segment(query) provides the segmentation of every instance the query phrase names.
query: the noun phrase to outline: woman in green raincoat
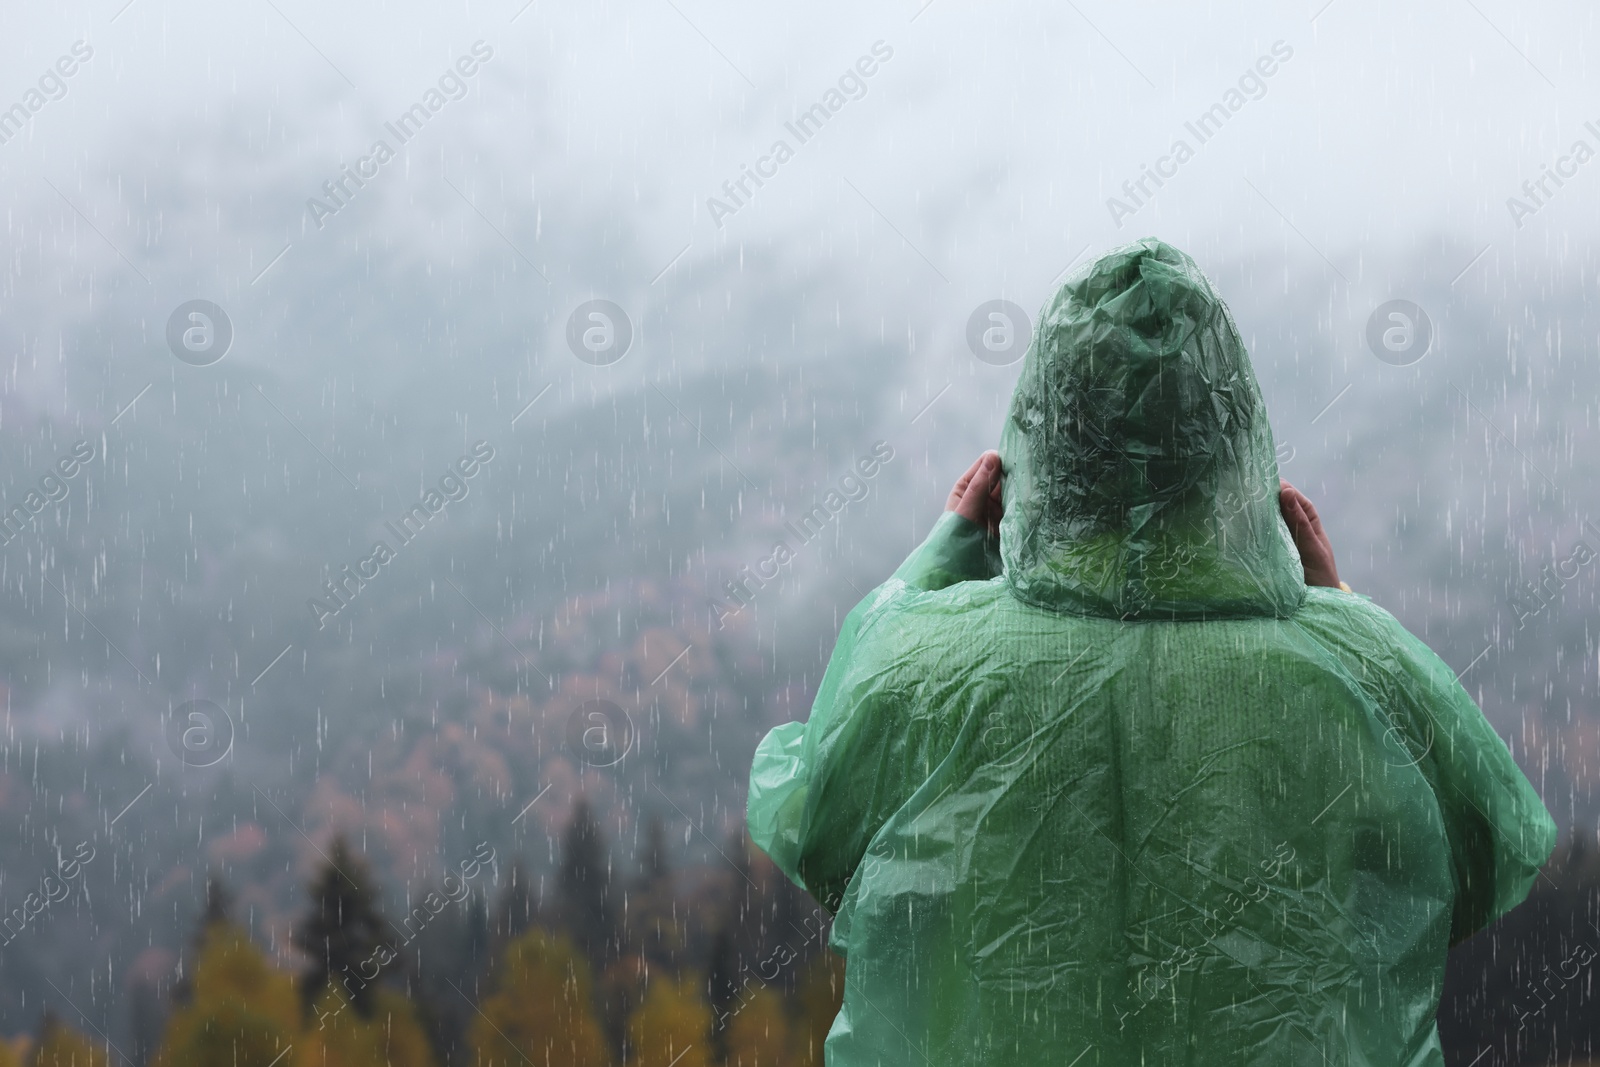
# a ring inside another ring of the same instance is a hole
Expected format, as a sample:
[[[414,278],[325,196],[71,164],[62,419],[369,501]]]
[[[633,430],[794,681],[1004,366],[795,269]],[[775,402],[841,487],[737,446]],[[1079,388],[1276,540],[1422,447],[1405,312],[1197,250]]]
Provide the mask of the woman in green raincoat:
[[[1279,480],[1266,411],[1236,324],[1191,258],[1152,238],[1113,251],[1069,278],[1041,313],[1002,433],[999,452],[979,459],[922,546],[847,616],[808,722],[780,725],[759,744],[751,774],[748,819],[752,839],[835,916],[830,945],[847,958],[844,999],[825,1046],[829,1067],[1004,1065],[1442,1065],[1435,1020],[1447,949],[1519,903],[1554,845],[1555,825],[1453,671],[1382,608],[1342,586],[1311,502]]]

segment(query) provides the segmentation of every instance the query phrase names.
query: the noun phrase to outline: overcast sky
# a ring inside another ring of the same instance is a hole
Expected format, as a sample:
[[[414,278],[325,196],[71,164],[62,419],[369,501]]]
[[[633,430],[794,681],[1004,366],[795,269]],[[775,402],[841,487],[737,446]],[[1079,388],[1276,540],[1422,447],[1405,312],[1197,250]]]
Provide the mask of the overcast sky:
[[[315,4],[297,0],[250,0],[228,5],[111,0],[9,11],[0,51],[0,107],[19,101],[81,39],[94,53],[0,151],[0,179],[11,241],[46,241],[79,234],[61,266],[101,277],[101,288],[137,281],[109,242],[160,285],[180,280],[236,293],[287,244],[291,249],[246,298],[345,236],[423,247],[433,255],[502,239],[446,182],[451,183],[560,287],[642,297],[654,275],[740,248],[764,250],[798,273],[826,266],[855,276],[886,317],[957,339],[972,305],[998,295],[1034,310],[1072,259],[1153,232],[1207,260],[1259,249],[1291,260],[1325,258],[1328,281],[1359,284],[1375,258],[1443,232],[1456,241],[1485,276],[1518,258],[1557,254],[1600,222],[1593,208],[1600,163],[1584,166],[1518,229],[1506,201],[1583,138],[1600,149],[1600,106],[1585,52],[1595,39],[1593,7],[1466,0],[1396,7],[1363,0],[1315,4],[1138,5],[813,4],[791,12],[690,0],[603,4]],[[305,201],[360,157],[479,40],[492,55],[345,212],[316,228]],[[801,145],[783,126],[817,102],[878,42],[890,54],[813,139]],[[548,231],[573,217],[608,223],[588,239],[627,252],[610,277],[579,276]],[[796,151],[734,214],[715,220],[707,202],[784,137]],[[1196,152],[1119,227],[1107,203],[1182,139]],[[1241,85],[1241,105],[1203,145],[1186,126]],[[212,213],[162,202],[186,178],[208,189]],[[46,182],[60,188],[106,237],[88,233]]]
[[[416,400],[417,378],[372,372],[371,332],[345,296],[358,283],[407,271],[437,286],[407,295],[409,317],[496,320],[514,340],[472,357],[495,364],[496,405],[518,405],[554,380],[550,405],[742,360],[830,354],[828,327],[904,356],[898,404],[909,414],[956,382],[943,429],[967,447],[992,444],[1017,368],[978,364],[964,339],[975,307],[1003,297],[1034,313],[1069,266],[1146,233],[1167,238],[1222,275],[1246,335],[1287,289],[1308,314],[1304,335],[1257,353],[1281,440],[1320,411],[1359,365],[1371,369],[1362,329],[1378,303],[1427,291],[1512,321],[1548,279],[1591,271],[1600,162],[1572,155],[1577,140],[1600,150],[1593,7],[1462,0],[1395,7],[1365,0],[1213,5],[813,4],[793,11],[682,0],[617,3],[339,4],[254,0],[229,5],[111,0],[9,11],[0,44],[0,106],[39,104],[0,152],[9,266],[4,282],[7,391],[70,416],[91,409],[102,425],[142,384],[114,374],[132,355],[177,373],[162,344],[165,319],[185,299],[220,301],[237,329],[230,365],[261,366]],[[634,319],[635,352],[602,375],[565,355],[568,316],[588,298],[613,299]],[[93,396],[74,392],[61,353],[92,352],[110,368]],[[346,336],[329,352],[296,337],[313,319],[309,289]],[[341,205],[323,191],[349,167],[370,175]],[[427,121],[402,142],[390,125],[420,103]],[[802,140],[794,124],[820,103],[828,118]],[[724,190],[750,167],[767,175],[734,198]],[[1439,336],[1463,327],[1435,305]]]

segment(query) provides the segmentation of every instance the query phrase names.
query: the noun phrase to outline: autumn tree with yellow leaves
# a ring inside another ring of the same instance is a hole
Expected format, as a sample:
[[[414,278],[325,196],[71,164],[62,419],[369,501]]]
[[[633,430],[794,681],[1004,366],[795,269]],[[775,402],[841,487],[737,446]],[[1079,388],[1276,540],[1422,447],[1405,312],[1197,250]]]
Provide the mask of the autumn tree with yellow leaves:
[[[474,1067],[513,1067],[524,1063],[561,1064],[565,1067],[608,1067],[613,1062],[601,1027],[595,1016],[593,987],[588,964],[568,939],[535,928],[508,945],[497,970],[496,991],[484,1000],[470,1032]]]
[[[103,1048],[64,1024],[52,1014],[47,1012],[41,1030],[39,1042],[25,1062],[30,1067],[108,1067],[109,1059]]]
[[[242,929],[227,921],[214,921],[206,925],[190,983],[191,1001],[172,1012],[154,1063],[159,1067],[268,1067],[299,1039],[303,1014],[293,977],[273,967]]]
[[[714,1061],[709,1040],[712,1020],[710,1009],[700,991],[699,982],[662,975],[651,979],[643,1002],[628,1021],[629,1067],[709,1067]]]

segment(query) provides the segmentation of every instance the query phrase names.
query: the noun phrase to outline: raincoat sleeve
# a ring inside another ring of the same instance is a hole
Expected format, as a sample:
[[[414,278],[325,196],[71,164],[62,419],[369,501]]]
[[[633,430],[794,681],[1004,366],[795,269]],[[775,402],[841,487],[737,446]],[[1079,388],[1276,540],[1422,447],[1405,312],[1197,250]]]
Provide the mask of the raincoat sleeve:
[[[979,526],[953,512],[945,512],[926,539],[892,575],[847,615],[807,722],[789,722],[772,729],[758,745],[751,769],[747,817],[751,838],[795,884],[809,892],[830,912],[836,912],[849,882],[878,828],[914,788],[921,741],[907,714],[910,699],[909,682],[893,679],[894,654],[866,647],[884,642],[881,623],[888,602],[901,592],[934,591],[960,581],[989,579],[1001,571],[993,539]]]
[[[1002,569],[997,538],[987,533],[982,527],[951,510],[943,513],[926,539],[897,570],[890,581],[899,580],[915,590],[934,591],[962,581],[984,581],[999,575]]]
[[[1513,760],[1508,749],[1448,666],[1424,644],[1394,621],[1402,677],[1390,701],[1390,712],[1406,716],[1406,731],[1420,756],[1417,765],[1434,789],[1450,846],[1456,896],[1449,943],[1458,943],[1522,902],[1555,844],[1556,826],[1534,789]]]

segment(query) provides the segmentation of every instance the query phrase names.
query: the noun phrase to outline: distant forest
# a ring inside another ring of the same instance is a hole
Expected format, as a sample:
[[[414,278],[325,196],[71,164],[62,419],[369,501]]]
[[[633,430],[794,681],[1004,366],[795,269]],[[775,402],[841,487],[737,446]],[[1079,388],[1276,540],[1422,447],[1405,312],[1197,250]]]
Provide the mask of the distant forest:
[[[299,969],[285,968],[252,939],[225,883],[208,879],[204,911],[174,974],[142,980],[132,988],[134,1034],[128,1045],[114,1044],[88,1020],[45,1011],[37,1033],[0,1044],[0,1065],[107,1067],[124,1063],[165,1067],[427,1067],[535,1064],[701,1067],[714,1064],[822,1067],[822,1043],[843,995],[843,963],[824,947],[828,916],[737,837],[724,845],[730,862],[723,871],[690,879],[670,868],[663,823],[651,821],[637,870],[619,874],[590,806],[580,801],[563,836],[558,878],[545,899],[514,862],[493,900],[471,883],[496,857],[485,847],[401,917],[381,903],[369,863],[342,837],[335,839],[311,885],[292,937]]]

